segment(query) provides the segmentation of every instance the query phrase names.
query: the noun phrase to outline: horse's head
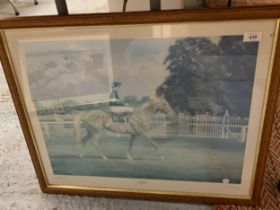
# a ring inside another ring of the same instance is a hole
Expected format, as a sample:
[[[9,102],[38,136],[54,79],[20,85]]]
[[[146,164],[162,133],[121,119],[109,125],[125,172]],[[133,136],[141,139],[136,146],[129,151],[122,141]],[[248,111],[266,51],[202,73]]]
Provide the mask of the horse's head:
[[[173,109],[171,108],[169,104],[163,96],[159,96],[161,97],[158,97],[150,99],[149,103],[153,106],[154,111],[161,111],[167,114],[171,119],[173,123],[177,123],[177,115]]]

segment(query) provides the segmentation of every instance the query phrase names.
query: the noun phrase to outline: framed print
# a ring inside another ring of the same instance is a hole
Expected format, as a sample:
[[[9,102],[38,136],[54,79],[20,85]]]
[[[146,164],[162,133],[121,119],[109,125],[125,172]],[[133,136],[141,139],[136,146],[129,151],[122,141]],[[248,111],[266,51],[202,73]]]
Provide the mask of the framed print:
[[[195,201],[229,203],[252,203],[258,201],[271,130],[279,80],[279,32],[280,7],[250,9],[175,11],[147,12],[68,16],[64,17],[34,17],[0,20],[1,36],[0,53],[3,66],[42,191],[49,193],[60,193],[176,201]]]

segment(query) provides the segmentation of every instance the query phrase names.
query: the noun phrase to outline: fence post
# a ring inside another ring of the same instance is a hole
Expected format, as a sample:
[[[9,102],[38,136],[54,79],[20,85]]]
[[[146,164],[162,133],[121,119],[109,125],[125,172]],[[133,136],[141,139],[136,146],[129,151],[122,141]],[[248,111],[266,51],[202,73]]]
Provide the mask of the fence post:
[[[245,143],[246,139],[247,130],[247,126],[242,126],[241,140],[242,143]]]
[[[228,109],[225,113],[224,117],[223,118],[222,134],[222,138],[229,138],[229,114]]]
[[[164,112],[163,116],[163,120],[164,134],[165,138],[167,136],[167,132],[166,119],[166,115]]]
[[[184,117],[185,119],[185,114],[180,112],[178,116],[178,135],[180,136],[184,134],[185,132],[186,127],[185,125],[185,121]]]

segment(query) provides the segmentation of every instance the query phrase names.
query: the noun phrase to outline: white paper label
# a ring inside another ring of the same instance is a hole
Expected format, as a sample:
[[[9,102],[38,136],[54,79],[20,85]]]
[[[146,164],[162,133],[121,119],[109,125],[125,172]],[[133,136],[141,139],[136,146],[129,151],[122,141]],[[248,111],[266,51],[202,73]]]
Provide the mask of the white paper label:
[[[246,42],[257,42],[261,41],[262,35],[262,33],[260,32],[245,32],[243,37],[243,41]]]
[[[221,181],[225,184],[229,184],[230,182],[230,180],[226,178]]]

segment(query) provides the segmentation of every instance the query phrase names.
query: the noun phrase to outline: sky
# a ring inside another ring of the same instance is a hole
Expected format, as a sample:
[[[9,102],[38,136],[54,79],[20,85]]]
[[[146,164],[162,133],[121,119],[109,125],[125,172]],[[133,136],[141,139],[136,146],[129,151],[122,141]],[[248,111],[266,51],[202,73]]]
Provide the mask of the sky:
[[[107,38],[96,40],[67,40],[45,41],[41,41],[24,44],[24,50],[26,54],[27,65],[27,69],[29,73],[36,71],[41,68],[46,68],[46,63],[56,62],[57,67],[50,69],[42,69],[46,76],[51,72],[67,71],[68,65],[66,65],[62,55],[72,54],[76,56],[72,63],[74,71],[89,71],[84,63],[89,59],[89,53],[100,53],[104,55],[103,72],[109,78],[98,82],[103,82],[112,83],[112,81],[118,81],[122,83],[121,90],[119,94],[121,98],[130,95],[135,96],[140,99],[144,96],[153,96],[156,90],[165,80],[165,78],[170,74],[164,61],[168,54],[169,47],[174,44],[177,38],[164,38],[142,39],[118,39],[109,41]],[[63,81],[63,85],[67,86],[68,84],[75,85],[79,84],[84,85],[82,78],[78,78],[76,73],[72,75],[73,81],[71,81],[71,74],[67,73],[67,81]],[[61,79],[53,80],[48,85],[58,86],[62,84]],[[82,88],[77,88],[80,92],[74,93],[77,95],[90,94],[89,87],[86,92],[82,92]],[[108,87],[112,84],[100,84],[99,86],[104,88],[104,92],[108,92]],[[213,43],[218,43],[221,37],[210,37]],[[61,92],[67,96],[71,94],[71,90]],[[34,88],[37,95],[40,95],[38,88]],[[97,94],[95,90],[92,90],[92,94]],[[98,90],[101,94],[103,90]],[[92,88],[97,87],[92,85]],[[47,92],[45,87],[44,92]]]
[[[113,65],[114,79],[118,81],[122,82],[121,95],[131,95],[136,96],[140,98],[144,96],[154,96],[156,88],[162,84],[169,73],[164,62],[165,59],[168,53],[168,48],[176,41],[167,39],[164,40],[160,39],[154,40],[150,39],[142,40],[144,39],[134,40],[118,41],[112,45],[113,59]],[[118,49],[117,45],[126,45],[123,52],[118,53]]]

